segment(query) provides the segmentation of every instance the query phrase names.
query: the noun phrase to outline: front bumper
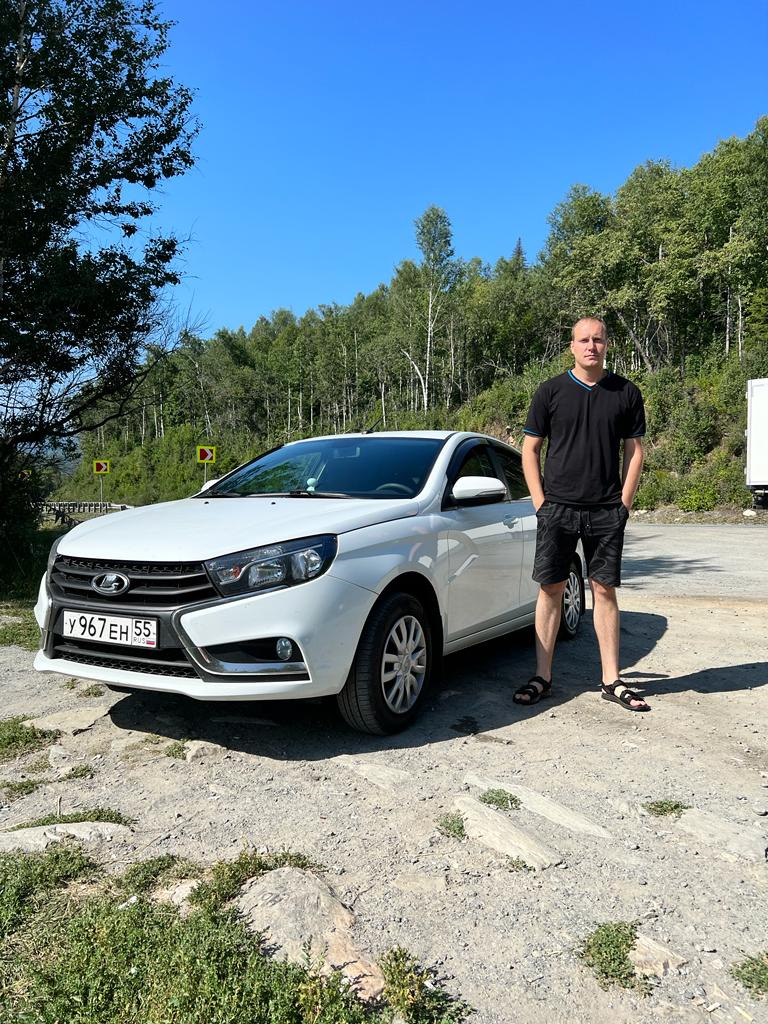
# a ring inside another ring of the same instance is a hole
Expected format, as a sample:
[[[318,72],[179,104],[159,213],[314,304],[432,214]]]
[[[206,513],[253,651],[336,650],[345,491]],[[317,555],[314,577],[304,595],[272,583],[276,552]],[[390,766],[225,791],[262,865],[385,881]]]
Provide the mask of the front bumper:
[[[91,663],[66,657],[56,631],[63,607],[75,607],[102,615],[110,611],[104,606],[51,598],[43,577],[34,614],[43,633],[42,647],[34,661],[35,669],[72,675],[123,687],[181,694],[200,700],[249,700],[307,698],[337,694],[343,686],[353,660],[362,627],[378,595],[327,573],[312,582],[252,596],[217,600],[173,610],[110,608],[114,613],[159,619],[160,634],[184,650],[187,675],[168,674],[163,670],[153,671],[151,666],[127,667],[109,664],[110,657],[99,657],[98,645],[93,645]],[[282,636],[290,638],[301,653],[301,659],[284,664],[278,661],[262,663],[256,668],[213,656],[208,649]]]

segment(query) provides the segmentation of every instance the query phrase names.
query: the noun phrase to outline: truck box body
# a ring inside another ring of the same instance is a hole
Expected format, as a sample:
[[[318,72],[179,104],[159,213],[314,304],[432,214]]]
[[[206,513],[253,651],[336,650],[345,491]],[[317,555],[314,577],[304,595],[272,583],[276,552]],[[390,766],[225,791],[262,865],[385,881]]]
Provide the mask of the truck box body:
[[[746,484],[753,492],[756,498],[768,495],[768,378],[748,380],[747,385],[747,394],[748,410],[746,435],[747,439]]]

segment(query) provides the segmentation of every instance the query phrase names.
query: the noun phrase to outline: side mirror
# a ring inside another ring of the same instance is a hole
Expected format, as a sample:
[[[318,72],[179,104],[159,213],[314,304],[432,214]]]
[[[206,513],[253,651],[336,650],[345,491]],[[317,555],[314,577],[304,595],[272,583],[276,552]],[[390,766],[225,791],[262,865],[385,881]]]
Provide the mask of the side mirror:
[[[207,480],[197,493],[202,493],[206,491],[217,482],[218,482],[216,478]]]
[[[477,476],[468,476],[458,479],[451,490],[451,497],[459,505],[476,505],[487,504],[502,500],[506,495],[506,485],[496,478]]]

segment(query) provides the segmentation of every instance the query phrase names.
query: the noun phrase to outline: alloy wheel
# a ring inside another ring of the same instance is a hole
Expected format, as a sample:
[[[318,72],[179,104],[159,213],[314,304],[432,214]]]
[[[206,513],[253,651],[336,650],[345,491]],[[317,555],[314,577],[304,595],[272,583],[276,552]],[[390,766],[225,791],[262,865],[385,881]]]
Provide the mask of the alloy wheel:
[[[385,642],[381,666],[381,680],[383,696],[387,707],[396,714],[402,714],[410,710],[416,702],[422,689],[427,671],[427,648],[424,633],[419,620],[411,615],[406,615],[397,620],[392,627]]]

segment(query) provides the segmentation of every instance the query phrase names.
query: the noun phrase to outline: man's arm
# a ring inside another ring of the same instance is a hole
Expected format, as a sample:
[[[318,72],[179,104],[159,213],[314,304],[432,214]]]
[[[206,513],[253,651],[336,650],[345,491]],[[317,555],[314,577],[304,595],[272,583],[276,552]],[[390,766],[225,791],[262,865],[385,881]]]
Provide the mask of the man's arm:
[[[544,438],[526,434],[523,441],[522,452],[522,466],[525,479],[536,511],[540,508],[545,499],[543,488],[541,470],[541,454]]]
[[[642,441],[639,437],[624,439],[624,450],[622,480],[622,503],[630,510],[638,487],[644,460]]]

